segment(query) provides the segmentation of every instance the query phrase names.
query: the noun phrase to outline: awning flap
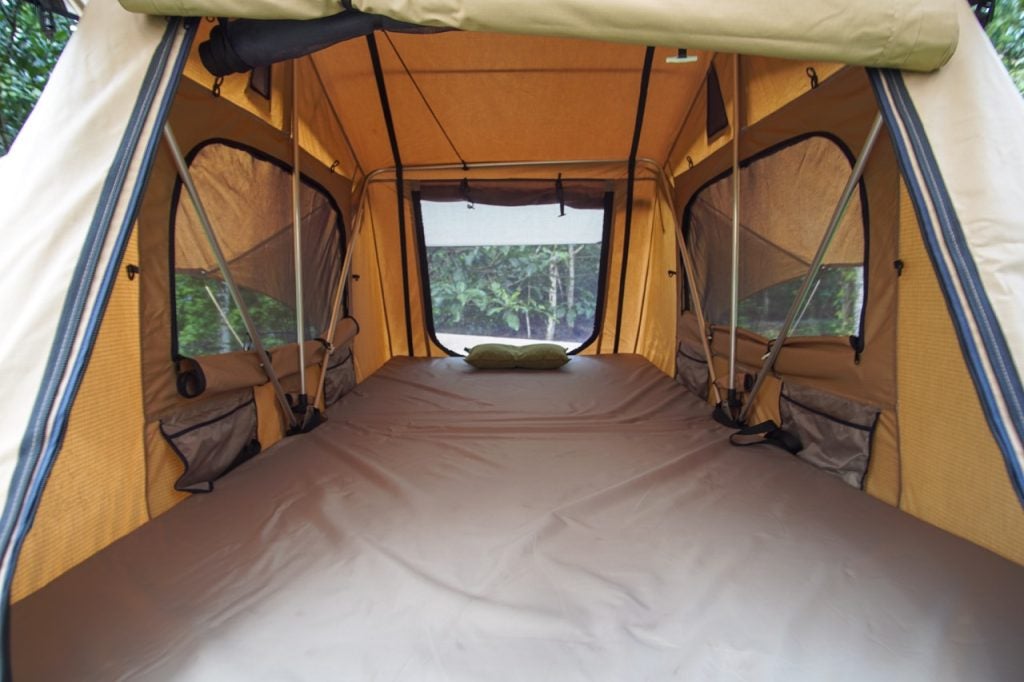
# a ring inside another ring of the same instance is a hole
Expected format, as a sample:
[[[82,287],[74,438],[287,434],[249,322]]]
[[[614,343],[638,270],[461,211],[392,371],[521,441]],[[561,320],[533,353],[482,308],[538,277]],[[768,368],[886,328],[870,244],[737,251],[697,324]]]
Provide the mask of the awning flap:
[[[120,0],[124,7],[132,11],[155,14],[267,19],[309,19],[337,14],[344,6],[420,25],[475,31],[562,36],[807,60],[820,60],[927,72],[941,67],[954,53],[958,37],[955,3],[963,0],[862,0],[858,3],[793,0],[782,5],[754,0],[693,0],[671,4],[660,0],[406,0],[353,0],[343,3],[336,0]]]

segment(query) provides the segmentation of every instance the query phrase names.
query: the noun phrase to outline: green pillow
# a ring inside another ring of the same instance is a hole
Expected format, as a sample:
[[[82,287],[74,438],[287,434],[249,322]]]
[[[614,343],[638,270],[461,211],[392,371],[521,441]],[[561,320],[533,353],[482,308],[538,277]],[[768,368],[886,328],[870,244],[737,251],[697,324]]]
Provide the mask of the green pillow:
[[[505,344],[488,343],[475,346],[468,350],[466,362],[480,369],[556,369],[567,363],[569,358],[564,347],[556,344],[545,343],[531,344],[519,347]]]
[[[525,345],[518,348],[517,367],[528,369],[557,369],[570,361],[565,348],[557,344],[543,343]]]
[[[517,353],[515,347],[505,344],[488,343],[476,345],[472,348],[467,348],[468,354],[464,360],[478,369],[512,369],[516,367]]]

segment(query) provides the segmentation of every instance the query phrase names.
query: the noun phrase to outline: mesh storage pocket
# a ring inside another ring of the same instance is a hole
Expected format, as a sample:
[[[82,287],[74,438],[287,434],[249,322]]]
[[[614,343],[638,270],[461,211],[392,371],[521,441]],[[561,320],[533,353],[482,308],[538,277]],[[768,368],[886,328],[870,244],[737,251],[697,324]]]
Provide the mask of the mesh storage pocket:
[[[680,344],[676,360],[676,379],[692,392],[702,399],[707,400],[709,388],[709,374],[707,362],[701,358],[699,353]]]
[[[249,389],[209,400],[160,421],[161,432],[185,466],[185,471],[175,484],[176,489],[186,492],[211,492],[215,480],[258,453],[261,447],[257,437],[257,413],[253,391]]]
[[[782,386],[780,409],[783,427],[796,434],[803,446],[796,456],[837,476],[853,487],[862,488],[869,461],[873,435],[880,411],[876,408],[822,391],[788,383]]]
[[[329,407],[354,388],[356,382],[353,357],[350,349],[347,353],[341,354],[342,359],[338,361],[333,361],[327,370],[324,380],[324,392],[325,406]]]

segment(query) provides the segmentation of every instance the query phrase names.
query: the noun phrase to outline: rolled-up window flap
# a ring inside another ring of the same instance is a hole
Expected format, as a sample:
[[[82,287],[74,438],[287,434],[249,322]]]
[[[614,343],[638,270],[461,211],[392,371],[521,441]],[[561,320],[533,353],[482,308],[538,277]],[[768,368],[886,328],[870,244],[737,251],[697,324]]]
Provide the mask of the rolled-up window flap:
[[[359,332],[359,327],[358,322],[353,318],[347,317],[340,320],[336,326],[331,343],[335,349],[343,347],[351,342]]]
[[[175,363],[178,393],[186,398],[194,398],[205,394],[212,395],[260,385],[267,381],[267,375],[260,362],[259,356],[254,351],[238,351],[207,356],[189,357],[179,357]]]
[[[296,375],[301,377],[305,374],[299,372],[299,361],[300,355],[295,344],[290,344],[271,351],[271,360],[275,370],[281,380]],[[304,341],[301,355],[302,361],[307,368],[322,362],[325,351],[325,345],[321,339],[313,339]],[[300,414],[300,418],[304,415]]]

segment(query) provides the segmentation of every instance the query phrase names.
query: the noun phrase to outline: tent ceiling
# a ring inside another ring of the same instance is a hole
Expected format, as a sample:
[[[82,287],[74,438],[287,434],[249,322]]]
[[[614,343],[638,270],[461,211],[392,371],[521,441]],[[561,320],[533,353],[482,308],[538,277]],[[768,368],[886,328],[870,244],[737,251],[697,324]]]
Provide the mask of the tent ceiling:
[[[640,46],[567,39],[466,33],[448,33],[426,36],[388,35],[377,38],[403,162],[407,165],[455,163],[459,160],[392,49],[392,41],[464,161],[475,162],[595,159],[625,159],[629,154],[645,48]],[[369,169],[394,165],[387,145],[378,96],[365,41],[357,40],[330,47],[312,57],[324,80],[332,102],[347,130],[362,166]],[[703,80],[710,55],[697,52],[701,60],[694,64],[667,64],[664,59],[675,54],[674,50],[660,48],[656,53],[639,156],[663,161]]]

